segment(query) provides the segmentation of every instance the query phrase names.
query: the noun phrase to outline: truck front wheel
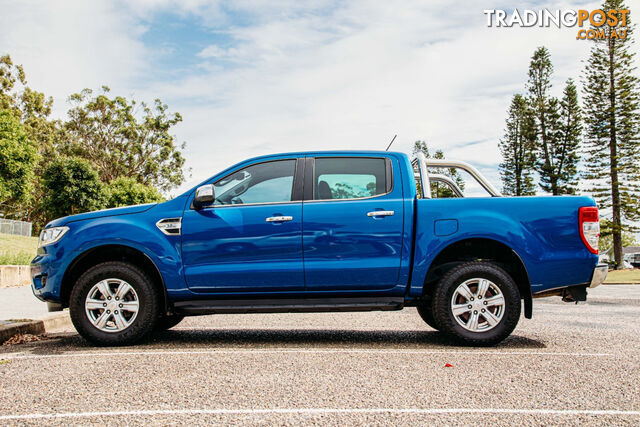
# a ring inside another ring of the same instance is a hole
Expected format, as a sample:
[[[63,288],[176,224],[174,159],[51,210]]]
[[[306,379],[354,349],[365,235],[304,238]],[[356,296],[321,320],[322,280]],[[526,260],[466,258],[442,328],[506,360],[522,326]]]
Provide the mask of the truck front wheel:
[[[123,262],[105,262],[92,267],[82,274],[73,287],[69,303],[71,319],[77,331],[86,339],[98,345],[122,345],[131,344],[140,340],[154,330],[159,316],[160,299],[151,279],[140,269],[131,264]]]
[[[519,290],[511,277],[501,268],[489,262],[476,261],[462,264],[449,271],[437,285],[432,301],[432,312],[436,323],[444,333],[465,344],[484,346],[497,344],[509,336],[516,326],[520,316],[521,307]]]
[[[420,316],[426,324],[427,324],[431,327],[437,330],[440,330],[436,323],[432,313],[432,309],[431,305],[429,301],[424,301],[426,302],[421,303],[417,306],[417,310]]]
[[[162,331],[167,330],[179,324],[184,318],[184,316],[175,314],[169,315],[164,315],[159,318],[156,327],[156,331]]]

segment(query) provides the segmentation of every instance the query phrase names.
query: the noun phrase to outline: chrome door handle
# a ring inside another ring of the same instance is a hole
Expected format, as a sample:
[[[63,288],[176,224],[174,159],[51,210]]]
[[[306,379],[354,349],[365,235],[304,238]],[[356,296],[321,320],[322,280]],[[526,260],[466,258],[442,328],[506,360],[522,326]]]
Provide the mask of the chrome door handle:
[[[279,222],[292,221],[294,217],[290,216],[274,216],[272,217],[268,217],[264,220],[267,222]]]
[[[377,211],[372,211],[367,213],[368,218],[369,217],[386,216],[392,216],[396,213],[394,211],[390,210],[381,210]]]

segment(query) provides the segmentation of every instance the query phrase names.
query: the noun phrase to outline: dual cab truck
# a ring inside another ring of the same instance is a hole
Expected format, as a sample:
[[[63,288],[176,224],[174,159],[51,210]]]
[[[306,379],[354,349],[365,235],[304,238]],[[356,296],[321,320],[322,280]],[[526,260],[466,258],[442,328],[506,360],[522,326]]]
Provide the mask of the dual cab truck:
[[[252,158],[227,169],[174,199],[158,204],[140,205],[73,215],[51,221],[41,233],[38,254],[31,264],[34,294],[55,310],[68,307],[76,330],[87,339],[101,345],[133,344],[155,330],[175,326],[184,316],[223,313],[397,310],[414,305],[426,323],[464,344],[493,346],[513,332],[524,306],[524,317],[531,318],[533,297],[559,295],[566,301],[586,300],[586,289],[601,284],[608,269],[596,263],[599,233],[598,211],[591,197],[502,197],[471,165],[461,162],[426,159],[420,155],[412,161],[403,153],[347,151],[291,153]],[[468,173],[489,193],[487,197],[465,197],[456,183],[433,168],[458,168]],[[433,198],[431,189],[435,184],[449,187],[450,198]]]

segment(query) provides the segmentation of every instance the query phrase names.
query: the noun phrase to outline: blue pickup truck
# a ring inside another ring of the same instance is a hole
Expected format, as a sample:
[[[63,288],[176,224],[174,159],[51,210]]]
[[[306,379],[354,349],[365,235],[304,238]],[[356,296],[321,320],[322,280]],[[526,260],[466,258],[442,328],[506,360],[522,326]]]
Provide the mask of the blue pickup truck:
[[[31,265],[34,294],[56,311],[68,306],[73,324],[83,337],[102,346],[135,343],[155,330],[172,328],[186,316],[222,313],[396,310],[414,306],[427,324],[463,344],[494,345],[512,333],[524,309],[524,317],[531,318],[533,297],[559,295],[565,301],[584,301],[589,287],[597,286],[605,279],[607,268],[596,263],[599,233],[598,211],[591,197],[504,197],[473,167],[463,162],[427,159],[422,154],[411,160],[405,153],[346,151],[290,153],[253,158],[228,168],[181,195],[163,203],[132,206],[73,215],[51,221],[41,233],[38,252]],[[455,167],[468,174],[488,195],[468,198],[447,172]],[[436,185],[448,188],[449,197],[433,197]]]

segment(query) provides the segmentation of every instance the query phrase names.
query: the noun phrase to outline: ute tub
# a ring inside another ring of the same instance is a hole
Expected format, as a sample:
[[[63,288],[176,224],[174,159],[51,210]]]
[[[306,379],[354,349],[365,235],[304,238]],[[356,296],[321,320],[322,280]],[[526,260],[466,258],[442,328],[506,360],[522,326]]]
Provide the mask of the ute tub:
[[[589,252],[581,239],[578,226],[578,208],[596,205],[591,198],[579,196],[547,197],[508,197],[478,198],[417,199],[415,246],[411,296],[421,295],[424,281],[431,263],[440,252],[453,243],[467,239],[482,238],[496,241],[512,249],[522,261],[528,273],[532,293],[536,294],[552,289],[589,284],[594,277],[594,270],[598,263],[598,256]],[[458,226],[445,230],[438,226],[442,220],[455,220]],[[593,283],[602,283],[602,269],[598,269]]]

